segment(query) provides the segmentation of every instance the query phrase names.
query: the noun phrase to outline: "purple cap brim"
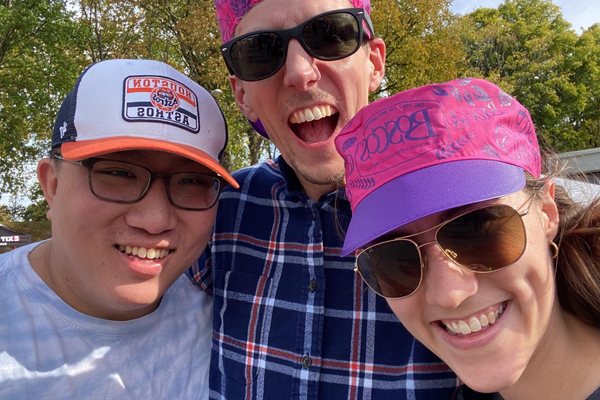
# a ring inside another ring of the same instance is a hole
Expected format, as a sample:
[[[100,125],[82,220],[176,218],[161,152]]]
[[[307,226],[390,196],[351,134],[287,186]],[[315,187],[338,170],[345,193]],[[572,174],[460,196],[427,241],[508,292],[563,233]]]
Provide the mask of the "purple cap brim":
[[[514,193],[522,189],[526,183],[524,169],[502,162],[486,160],[462,160],[435,165],[408,173],[389,182],[372,192],[359,203],[353,213],[341,254],[345,256],[383,235],[411,222],[432,214],[453,208],[496,198]]]

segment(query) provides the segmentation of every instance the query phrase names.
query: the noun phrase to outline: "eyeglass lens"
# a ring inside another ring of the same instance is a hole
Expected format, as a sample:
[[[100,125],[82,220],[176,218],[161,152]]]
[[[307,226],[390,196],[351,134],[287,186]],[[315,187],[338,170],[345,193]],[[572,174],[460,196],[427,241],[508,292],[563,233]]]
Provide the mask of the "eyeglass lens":
[[[360,36],[362,29],[355,16],[347,12],[340,12],[321,16],[307,22],[304,26],[300,36],[293,35],[293,37],[300,41],[305,49],[311,56],[323,60],[336,60],[349,56],[356,50],[360,43]],[[278,32],[265,32],[244,37],[233,43],[230,49],[230,57],[237,75],[243,80],[259,80],[271,75],[279,70],[285,62],[289,38],[285,42],[283,37]]]
[[[94,163],[89,174],[92,192],[97,196],[107,200],[122,202],[134,202],[143,197],[149,187],[152,176],[150,171],[140,166],[116,161],[103,160]],[[206,209],[213,205],[219,193],[220,183],[217,177],[207,174],[192,172],[180,172],[171,175],[168,179],[169,183],[167,187],[169,197],[172,203],[179,207],[189,209]]]
[[[446,256],[463,268],[476,272],[493,272],[509,266],[520,258],[526,248],[526,234],[520,213],[508,205],[497,205],[470,212],[448,222],[440,227],[436,234],[436,242]],[[423,273],[420,249],[414,241],[406,239],[400,239],[381,243],[373,246],[360,253],[357,262],[357,266],[365,282],[377,293],[388,298],[398,298],[405,297],[415,292],[420,285]]]

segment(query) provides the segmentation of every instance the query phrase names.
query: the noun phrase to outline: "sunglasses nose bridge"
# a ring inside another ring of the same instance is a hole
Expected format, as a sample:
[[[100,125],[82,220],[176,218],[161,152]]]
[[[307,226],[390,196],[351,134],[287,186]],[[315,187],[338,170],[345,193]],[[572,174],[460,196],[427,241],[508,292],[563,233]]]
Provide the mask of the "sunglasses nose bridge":
[[[434,240],[419,244],[417,244],[413,242],[416,248],[419,253],[423,267],[424,269],[427,265],[428,263],[428,258],[426,252],[425,252],[421,249],[427,245],[436,244],[438,243]]]
[[[318,68],[316,64],[317,59],[310,53],[300,41],[294,38],[289,41],[287,45],[287,51],[284,57],[283,63],[284,69],[284,75],[283,82],[286,87],[295,87],[301,90],[305,90],[314,82],[318,81],[321,76]]]

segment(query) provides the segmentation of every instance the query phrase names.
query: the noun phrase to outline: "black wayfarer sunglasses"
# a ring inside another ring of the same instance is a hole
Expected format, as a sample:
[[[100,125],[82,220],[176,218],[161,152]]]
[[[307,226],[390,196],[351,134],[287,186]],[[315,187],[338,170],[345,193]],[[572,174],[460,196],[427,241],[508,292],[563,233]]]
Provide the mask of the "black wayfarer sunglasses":
[[[364,32],[363,22],[366,22],[370,39],[374,37],[373,24],[365,10],[361,8],[350,8],[325,12],[314,17],[293,28],[282,30],[269,30],[252,32],[235,38],[220,47],[221,51],[230,74],[235,75],[245,81],[256,81],[268,78],[278,72],[286,62],[288,46],[291,39],[297,39],[308,54],[317,59],[327,61],[339,60],[354,54],[362,44]]]

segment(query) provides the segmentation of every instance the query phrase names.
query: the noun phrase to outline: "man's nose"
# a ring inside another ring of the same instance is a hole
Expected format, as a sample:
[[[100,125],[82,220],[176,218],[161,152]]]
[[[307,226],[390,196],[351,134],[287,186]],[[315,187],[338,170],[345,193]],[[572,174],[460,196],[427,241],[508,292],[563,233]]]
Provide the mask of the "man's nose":
[[[290,87],[294,87],[300,90],[306,90],[314,83],[318,81],[321,77],[318,65],[321,61],[316,59],[306,52],[298,40],[293,39],[289,42],[286,62],[283,68],[284,70],[284,85]]]
[[[131,208],[126,216],[126,221],[130,226],[142,229],[151,234],[159,234],[173,229],[177,223],[176,208],[170,203],[167,192],[165,179],[161,178],[153,181],[144,197],[136,203],[131,204]]]

